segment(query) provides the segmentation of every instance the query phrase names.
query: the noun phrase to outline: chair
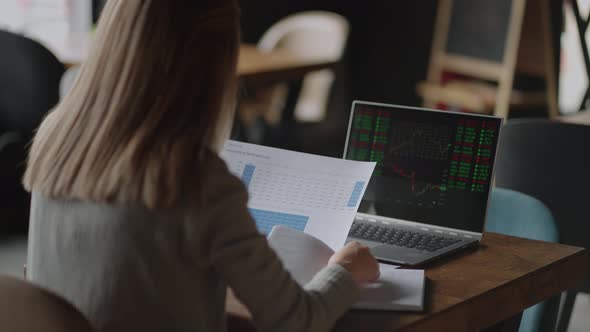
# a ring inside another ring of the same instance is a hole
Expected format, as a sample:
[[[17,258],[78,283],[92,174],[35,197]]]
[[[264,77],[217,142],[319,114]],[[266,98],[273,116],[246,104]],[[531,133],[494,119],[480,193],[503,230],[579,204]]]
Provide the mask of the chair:
[[[590,244],[588,216],[588,188],[590,188],[590,174],[587,169],[590,165],[590,156],[587,152],[590,139],[590,126],[562,123],[545,120],[511,120],[502,129],[496,168],[496,185],[521,192],[539,199],[551,210],[556,221],[561,243],[588,248]],[[577,288],[567,292],[559,316],[559,331],[566,331],[577,291],[590,292],[590,279]]]
[[[340,59],[344,51],[349,31],[349,24],[345,18],[335,13],[320,11],[310,11],[296,14],[286,17],[269,28],[259,41],[257,48],[263,51],[269,52],[279,49],[304,57]],[[318,122],[324,118],[332,84],[334,80],[334,74],[330,68],[308,74],[304,78],[294,111],[295,116],[299,121]],[[243,123],[247,126],[252,125],[258,117],[263,117],[269,125],[277,125],[281,118],[281,114],[286,102],[289,91],[286,84],[280,84],[256,92],[254,98],[244,100],[240,106],[240,116]]]
[[[486,226],[486,231],[548,242],[559,242],[557,227],[550,211],[541,201],[522,193],[502,188],[494,188],[492,191]],[[558,297],[533,306],[524,311],[519,330],[521,332],[534,332],[553,331],[558,313]]]
[[[70,304],[63,299],[26,281],[6,276],[0,276],[0,327],[1,331],[22,332],[38,331],[47,332],[89,332],[94,331],[89,322]]]
[[[26,156],[26,145],[31,140],[33,133],[46,113],[59,101],[59,83],[65,68],[52,53],[38,43],[20,35],[0,30],[0,108],[0,184],[0,211],[4,220],[14,222],[13,226],[20,229],[25,228],[28,220],[28,196],[20,184]],[[3,223],[2,227],[7,227],[7,223]]]

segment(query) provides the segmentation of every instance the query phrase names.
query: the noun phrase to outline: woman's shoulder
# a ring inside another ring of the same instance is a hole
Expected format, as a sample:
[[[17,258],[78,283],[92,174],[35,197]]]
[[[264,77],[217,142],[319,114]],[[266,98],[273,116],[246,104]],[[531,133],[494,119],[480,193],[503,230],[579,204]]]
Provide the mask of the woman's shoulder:
[[[204,167],[202,171],[202,187],[204,196],[213,199],[220,195],[224,196],[247,195],[247,191],[242,181],[237,177],[231,173],[224,160],[219,157],[216,153],[209,151],[206,152]]]

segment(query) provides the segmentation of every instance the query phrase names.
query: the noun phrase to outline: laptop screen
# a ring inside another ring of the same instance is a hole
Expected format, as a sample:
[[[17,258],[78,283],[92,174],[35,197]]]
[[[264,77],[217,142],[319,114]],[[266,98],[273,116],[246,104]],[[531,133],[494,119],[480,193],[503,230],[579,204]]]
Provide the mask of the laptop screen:
[[[462,113],[455,113],[360,102],[354,102],[345,151],[345,159],[378,162],[363,198],[359,212],[481,233],[483,229],[501,121],[501,118]]]

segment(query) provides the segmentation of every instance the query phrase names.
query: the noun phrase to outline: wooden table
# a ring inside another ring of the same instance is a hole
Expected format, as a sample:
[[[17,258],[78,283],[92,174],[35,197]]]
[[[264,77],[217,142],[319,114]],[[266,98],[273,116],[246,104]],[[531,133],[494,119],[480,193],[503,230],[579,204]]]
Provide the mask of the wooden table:
[[[586,125],[590,125],[590,111],[586,110],[584,110],[573,114],[565,115],[559,117],[555,119],[562,122]]]
[[[563,291],[573,287],[583,280],[588,272],[586,249],[518,238],[487,232],[479,248],[442,259],[426,267],[427,283],[425,302],[426,311],[421,314],[365,311],[351,311],[337,322],[334,331],[477,331],[490,328],[501,331],[517,331],[522,311],[531,306],[559,294]],[[233,318],[230,325],[244,327],[249,314],[245,308],[234,298],[230,296],[227,303],[227,310]]]
[[[329,58],[307,57],[299,56],[287,51],[281,50],[266,53],[259,50],[253,45],[247,44],[241,44],[240,49],[237,71],[243,85],[248,88],[257,88],[275,83],[291,81],[300,79],[306,74],[313,71],[329,68],[336,64],[337,59]],[[44,43],[58,58],[67,67],[73,67],[81,64],[86,57],[87,52],[87,42],[77,45],[71,45],[64,43]]]
[[[240,78],[248,87],[256,87],[279,82],[299,79],[309,72],[329,68],[333,66],[337,63],[337,59],[330,58],[306,57],[298,56],[290,52],[280,50],[264,53],[257,49],[254,45],[246,44],[241,44],[240,49],[237,72]],[[65,49],[58,49],[49,47],[58,57],[66,67],[73,67],[81,64],[86,55],[87,51],[78,46]]]
[[[332,67],[337,63],[337,59],[332,58],[312,57],[305,57],[296,55],[290,52],[278,50],[268,53],[264,53],[260,51],[253,45],[243,44],[240,49],[237,72],[244,85],[248,87],[258,87],[283,81],[289,81],[301,79],[306,74],[310,72]]]

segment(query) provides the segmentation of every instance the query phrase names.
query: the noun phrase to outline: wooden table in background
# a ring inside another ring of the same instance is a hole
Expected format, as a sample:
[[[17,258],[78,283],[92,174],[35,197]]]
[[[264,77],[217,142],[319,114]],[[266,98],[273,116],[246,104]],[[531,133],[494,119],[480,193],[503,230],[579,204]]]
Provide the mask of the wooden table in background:
[[[588,272],[586,249],[518,238],[487,232],[479,248],[444,258],[425,267],[428,280],[425,298],[425,313],[410,313],[363,311],[351,311],[337,322],[334,331],[441,331],[468,332],[489,329],[493,331],[517,331],[523,310],[533,305],[557,295],[581,282]],[[227,303],[227,309],[232,318],[229,326],[243,328],[248,326],[249,312],[230,294]]]
[[[590,125],[590,111],[586,110],[584,110],[579,112],[571,114],[565,115],[559,116],[561,117],[556,118],[556,120],[569,123],[585,125]]]
[[[254,45],[246,44],[241,44],[240,49],[237,71],[243,86],[250,88],[257,88],[276,83],[292,81],[301,79],[306,74],[312,71],[329,68],[335,65],[337,60],[329,58],[319,58],[299,56],[290,52],[279,50],[265,53],[257,49]],[[86,56],[87,50],[83,47],[68,47],[63,44],[56,44],[46,43],[46,46],[54,53],[66,67],[73,67],[81,64]]]
[[[259,50],[253,45],[243,44],[240,49],[237,71],[243,85],[249,88],[255,88],[275,83],[301,79],[304,75],[310,72],[332,67],[338,62],[335,59],[306,57],[299,56],[287,51],[275,51],[268,53],[264,53]]]

